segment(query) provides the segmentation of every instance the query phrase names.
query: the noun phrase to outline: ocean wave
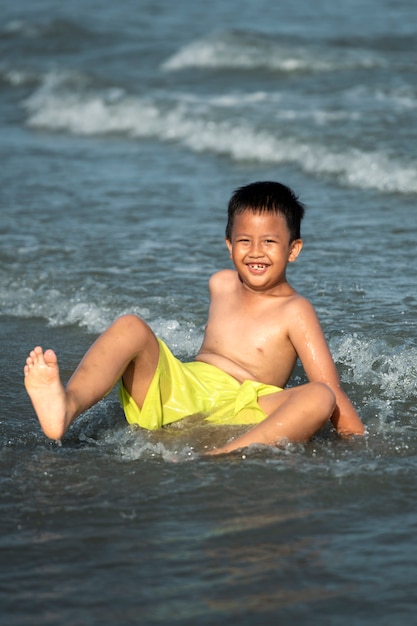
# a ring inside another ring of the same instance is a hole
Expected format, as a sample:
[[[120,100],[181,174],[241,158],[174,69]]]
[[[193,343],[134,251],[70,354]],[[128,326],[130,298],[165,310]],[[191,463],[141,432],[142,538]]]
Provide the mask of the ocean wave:
[[[118,88],[95,89],[87,78],[76,73],[64,73],[50,72],[43,83],[24,104],[28,113],[27,123],[29,127],[89,136],[118,134],[133,139],[153,138],[166,142],[177,142],[196,152],[208,152],[226,156],[239,162],[249,161],[270,164],[292,163],[309,174],[335,178],[340,184],[352,187],[396,193],[417,193],[417,161],[392,158],[382,150],[366,151],[346,145],[341,149],[330,148],[324,137],[323,144],[317,139],[307,140],[303,137],[289,136],[286,123],[265,127],[255,105],[253,115],[245,115],[237,106],[243,102],[236,95],[209,98],[199,101],[181,94],[133,96]],[[266,95],[260,92],[247,97],[245,105],[252,96],[253,103],[261,101]],[[326,112],[313,110],[308,115],[318,117],[322,123]],[[283,110],[281,114],[284,118],[291,112]],[[292,115],[307,115],[294,110]],[[330,118],[336,114],[329,111]]]
[[[5,276],[1,279],[0,294],[0,315],[24,319],[44,319],[50,327],[57,328],[69,326],[78,326],[97,336],[112,324],[114,320],[124,314],[134,314],[146,320],[155,333],[169,345],[179,356],[188,358],[197,353],[202,341],[202,330],[192,319],[178,320],[164,315],[164,309],[157,303],[153,303],[153,307],[139,306],[129,302],[128,298],[110,296],[106,299],[100,289],[94,294],[82,289],[71,289],[71,293],[51,287],[46,282],[33,287],[33,281],[17,278],[10,280]]]
[[[49,40],[55,40],[66,46],[71,42],[73,47],[75,41],[84,40],[86,43],[91,42],[91,38],[96,38],[100,35],[80,23],[69,19],[58,18],[43,20],[33,20],[21,18],[8,21],[0,28],[0,38],[7,39],[18,38],[32,41],[48,39]]]
[[[82,300],[79,295],[68,297],[57,289],[47,287],[35,289],[31,286],[25,285],[25,281],[14,280],[8,285],[3,285],[0,291],[0,306],[1,314],[23,319],[42,318],[46,320],[51,327],[59,327],[77,325],[82,328],[86,328],[89,332],[99,334],[115,319],[117,313],[114,307],[98,304],[92,301]]]
[[[384,59],[380,56],[371,51],[348,48],[326,48],[315,45],[310,42],[306,45],[294,43],[288,44],[263,33],[226,32],[191,42],[182,48],[163,63],[162,68],[166,72],[177,71],[192,68],[215,70],[263,70],[275,72],[327,72],[344,69],[364,68],[368,69],[385,65]]]

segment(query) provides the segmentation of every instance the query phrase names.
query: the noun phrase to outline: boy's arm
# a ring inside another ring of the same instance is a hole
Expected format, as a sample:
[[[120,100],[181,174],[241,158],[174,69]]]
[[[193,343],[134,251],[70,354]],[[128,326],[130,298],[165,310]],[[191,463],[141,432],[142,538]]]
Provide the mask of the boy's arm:
[[[289,336],[310,382],[322,382],[327,384],[332,390],[336,398],[336,407],[331,418],[332,422],[338,433],[343,435],[364,434],[365,429],[360,418],[346,394],[342,389],[339,376],[314,308],[306,299],[300,297],[295,304],[295,310],[291,311],[290,320]]]

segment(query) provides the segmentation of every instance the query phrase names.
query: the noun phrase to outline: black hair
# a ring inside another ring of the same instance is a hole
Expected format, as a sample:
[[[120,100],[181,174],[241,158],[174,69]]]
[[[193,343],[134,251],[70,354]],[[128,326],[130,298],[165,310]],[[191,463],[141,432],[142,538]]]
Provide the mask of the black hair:
[[[290,236],[290,242],[300,238],[300,225],[304,215],[305,208],[296,195],[289,187],[277,182],[263,181],[251,183],[235,190],[229,202],[228,209],[228,220],[226,228],[226,238],[230,241],[235,216],[249,210],[255,213],[269,213],[282,214],[286,221]]]

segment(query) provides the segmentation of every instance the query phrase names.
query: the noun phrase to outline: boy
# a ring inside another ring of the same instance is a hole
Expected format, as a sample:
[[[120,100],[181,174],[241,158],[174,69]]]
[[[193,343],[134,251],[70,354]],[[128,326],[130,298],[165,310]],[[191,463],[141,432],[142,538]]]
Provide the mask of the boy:
[[[134,315],[125,315],[114,322],[96,341],[84,357],[65,388],[60,381],[56,355],[53,351],[34,348],[27,359],[24,370],[26,387],[44,432],[51,439],[60,440],[74,419],[102,398],[120,381],[120,395],[127,421],[151,429],[158,428],[190,415],[201,414],[211,423],[251,425],[246,432],[220,448],[212,450],[211,454],[227,453],[254,444],[274,445],[282,441],[305,442],[330,419],[341,435],[364,434],[363,424],[341,387],[337,372],[318,320],[312,305],[297,293],[286,280],[286,264],[296,260],[302,248],[300,225],[305,209],[288,187],[276,182],[257,182],[236,190],[229,203],[226,242],[235,270],[220,270],[209,280],[210,302],[208,320],[202,345],[193,363],[184,364],[178,361],[144,321]],[[298,357],[301,361],[310,383],[284,390]]]

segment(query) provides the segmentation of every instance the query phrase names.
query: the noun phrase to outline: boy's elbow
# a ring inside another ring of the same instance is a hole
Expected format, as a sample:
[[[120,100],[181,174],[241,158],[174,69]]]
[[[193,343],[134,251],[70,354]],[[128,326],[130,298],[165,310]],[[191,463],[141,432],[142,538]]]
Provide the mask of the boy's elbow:
[[[338,434],[343,437],[358,436],[362,436],[366,433],[365,428],[362,423],[361,424],[351,428],[345,428],[347,427],[337,429]]]
[[[332,423],[338,434],[344,437],[355,436],[360,436],[365,434],[365,428],[361,420],[356,411],[351,415],[342,415],[338,406],[337,405],[331,418]]]

